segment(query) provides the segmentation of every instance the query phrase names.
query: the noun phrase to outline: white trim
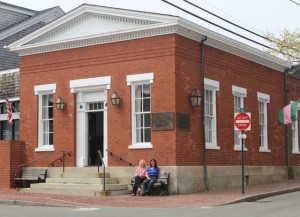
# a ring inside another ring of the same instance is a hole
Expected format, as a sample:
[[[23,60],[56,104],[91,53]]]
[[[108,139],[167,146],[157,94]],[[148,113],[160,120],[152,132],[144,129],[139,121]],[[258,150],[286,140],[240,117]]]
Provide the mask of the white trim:
[[[39,152],[54,151],[55,150],[53,145],[46,145],[38,147],[35,149],[35,152]]]
[[[295,154],[300,154],[299,145],[299,134],[298,136],[299,132],[298,123],[299,123],[297,119],[296,121],[292,123],[292,153]],[[296,114],[298,117],[298,112]],[[295,124],[295,128],[294,126]],[[298,105],[299,107],[299,104]]]
[[[258,101],[269,103],[270,101],[270,95],[258,92],[257,91],[257,95]]]
[[[35,95],[38,95],[42,92],[46,92],[50,91],[48,92],[56,93],[56,85],[55,83],[53,84],[40,85],[34,86],[34,89]]]
[[[0,76],[5,74],[9,74],[18,73],[20,71],[19,68],[14,68],[16,69],[12,69],[1,71],[0,72]]]
[[[204,78],[205,89],[213,90],[218,91],[219,91],[219,81],[212,80],[210,79]]]
[[[234,146],[234,151],[242,151],[242,147],[240,146]],[[244,151],[248,151],[249,150],[245,147],[244,146]]]
[[[10,36],[27,28],[42,21],[43,22],[49,22],[64,14],[64,12],[60,7],[56,7],[42,13],[37,12],[31,15],[35,15],[25,21],[21,22],[21,23],[9,28],[1,33],[0,34],[0,40],[1,40]]]
[[[268,153],[272,151],[271,150],[267,148],[263,147],[260,146],[259,151],[260,152],[264,152]]]
[[[147,81],[151,83],[153,83],[154,77],[154,73],[146,73],[144,74],[127,75],[126,77],[126,81],[128,86],[132,85],[133,82],[147,82]]]
[[[154,146],[150,143],[135,143],[137,144],[132,144],[128,146],[128,149],[152,149],[153,147]]]
[[[17,97],[13,98],[9,98],[10,103],[11,102],[20,101],[20,97]],[[4,100],[3,98],[1,101],[0,99],[0,103],[2,103],[6,102],[5,98]]]
[[[247,89],[240,87],[232,85],[232,91],[233,95],[234,95],[242,97],[246,97],[247,95]]]
[[[79,7],[31,34],[9,45],[10,51],[18,51],[21,56],[60,50],[70,49],[87,46],[123,41],[156,36],[170,34],[174,33],[200,42],[204,35],[208,37],[206,44],[213,47],[233,54],[279,71],[284,72],[285,69],[290,68],[292,64],[270,55],[263,51],[242,43],[233,39],[210,30],[204,27],[182,18],[174,16],[149,13],[145,12],[133,11],[122,9],[109,8],[92,5],[87,5],[85,4]],[[46,34],[53,34],[57,28],[65,26],[66,30],[71,21],[85,13],[92,13],[113,16],[135,19],[157,22],[157,24],[150,25],[146,25],[129,30],[89,36],[82,38],[60,41],[53,43],[42,43],[30,44],[30,42]]]
[[[83,93],[84,89],[89,90],[95,90],[102,86],[103,86],[104,89],[110,89],[111,81],[111,76],[107,76],[103,77],[99,77],[83,79],[73,80],[70,81],[70,89],[71,93],[74,93],[79,91]],[[81,90],[76,90],[79,89]]]
[[[220,146],[212,144],[206,144],[206,149],[215,150],[220,150]]]

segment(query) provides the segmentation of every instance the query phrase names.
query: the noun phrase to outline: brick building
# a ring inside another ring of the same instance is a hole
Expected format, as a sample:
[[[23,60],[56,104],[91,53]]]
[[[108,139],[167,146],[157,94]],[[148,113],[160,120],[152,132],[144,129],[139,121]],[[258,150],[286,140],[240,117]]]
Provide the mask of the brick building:
[[[245,155],[246,175],[248,184],[282,180],[287,178],[287,167],[292,168],[296,177],[298,173],[297,166],[300,159],[298,140],[298,122],[294,122],[293,145],[294,149],[287,155],[286,126],[277,126],[277,112],[290,100],[299,99],[299,79],[288,77],[286,72],[291,66],[261,51],[209,30],[179,17],[84,4],[42,28],[8,46],[11,51],[16,52],[21,56],[20,71],[21,82],[20,89],[21,106],[20,139],[25,142],[26,160],[29,161],[54,151],[70,151],[74,154],[65,162],[72,167],[84,167],[97,165],[97,150],[101,151],[105,164],[111,167],[124,167],[128,165],[115,155],[135,164],[141,159],[149,160],[154,157],[164,169],[172,171],[172,193],[188,193],[204,190],[206,185],[211,189],[240,185],[241,155],[241,140],[233,125],[234,113],[245,107],[252,114],[251,131],[247,132],[247,138],[245,142]],[[192,107],[189,98],[195,90],[203,96],[200,106]],[[120,98],[120,105],[115,105],[111,102],[116,95]],[[64,107],[61,111],[55,108],[59,102],[64,102]]]

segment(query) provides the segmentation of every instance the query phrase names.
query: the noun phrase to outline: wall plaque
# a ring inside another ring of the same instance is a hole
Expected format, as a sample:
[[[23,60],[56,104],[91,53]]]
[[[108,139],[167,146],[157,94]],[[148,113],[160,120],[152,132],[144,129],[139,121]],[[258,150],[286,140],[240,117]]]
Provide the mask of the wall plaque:
[[[177,130],[185,130],[189,131],[190,129],[190,114],[188,113],[177,112],[176,115],[176,122]]]
[[[163,113],[152,113],[152,130],[173,130],[174,128],[174,113],[172,112],[165,112]]]

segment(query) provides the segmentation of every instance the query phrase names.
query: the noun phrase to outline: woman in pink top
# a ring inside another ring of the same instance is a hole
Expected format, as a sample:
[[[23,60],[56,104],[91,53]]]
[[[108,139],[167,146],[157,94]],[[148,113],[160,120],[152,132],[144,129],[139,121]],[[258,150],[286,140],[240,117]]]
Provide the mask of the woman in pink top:
[[[140,160],[139,165],[136,169],[135,172],[135,180],[132,192],[132,194],[130,195],[135,196],[138,190],[139,193],[141,185],[146,178],[146,164],[145,160]]]

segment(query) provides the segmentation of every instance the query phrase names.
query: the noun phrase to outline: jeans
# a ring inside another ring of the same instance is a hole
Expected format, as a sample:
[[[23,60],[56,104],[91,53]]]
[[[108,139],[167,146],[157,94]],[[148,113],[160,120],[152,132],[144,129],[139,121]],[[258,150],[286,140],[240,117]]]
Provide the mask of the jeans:
[[[151,190],[151,189],[153,185],[157,180],[157,177],[153,177],[155,176],[151,177],[150,178],[152,179],[148,179],[144,180],[143,185],[144,185],[145,193],[146,193],[150,194]]]

